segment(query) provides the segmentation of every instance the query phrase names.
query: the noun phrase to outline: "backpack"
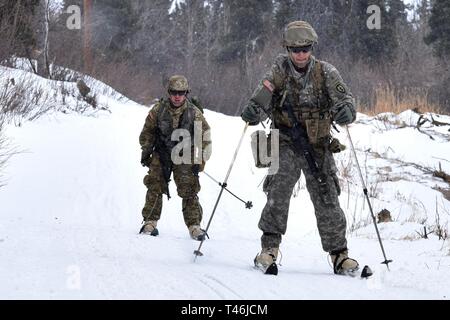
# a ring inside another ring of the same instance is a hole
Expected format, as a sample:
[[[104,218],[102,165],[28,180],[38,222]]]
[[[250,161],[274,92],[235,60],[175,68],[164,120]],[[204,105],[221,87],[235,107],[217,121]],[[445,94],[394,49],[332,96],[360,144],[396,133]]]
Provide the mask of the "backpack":
[[[198,97],[196,96],[191,97],[193,98],[188,99],[188,101],[198,108],[201,112],[202,114],[204,113],[204,109],[203,106],[200,101]]]

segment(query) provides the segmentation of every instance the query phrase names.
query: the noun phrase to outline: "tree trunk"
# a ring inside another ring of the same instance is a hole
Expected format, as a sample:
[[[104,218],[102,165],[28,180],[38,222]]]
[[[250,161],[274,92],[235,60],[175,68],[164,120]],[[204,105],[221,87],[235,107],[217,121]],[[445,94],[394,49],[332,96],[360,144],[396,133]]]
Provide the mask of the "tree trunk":
[[[186,59],[187,75],[189,78],[192,74],[194,54],[194,36],[195,14],[195,10],[194,5],[195,1],[189,0],[186,2],[187,24],[187,46]]]
[[[92,0],[84,0],[83,12],[84,16],[83,23],[84,35],[83,44],[84,72],[88,74],[92,73],[92,58],[91,43],[92,38],[91,29],[92,25],[91,22],[92,4]]]
[[[35,13],[36,29],[36,45],[35,50],[37,57],[37,74],[48,79],[50,76],[48,58],[48,43],[49,21],[49,0],[41,0],[38,5],[37,9]]]

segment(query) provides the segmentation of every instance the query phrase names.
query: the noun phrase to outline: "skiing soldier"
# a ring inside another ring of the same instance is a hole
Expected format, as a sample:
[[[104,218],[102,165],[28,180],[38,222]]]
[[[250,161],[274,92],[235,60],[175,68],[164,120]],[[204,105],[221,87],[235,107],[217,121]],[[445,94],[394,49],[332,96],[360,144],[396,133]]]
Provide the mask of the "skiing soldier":
[[[332,152],[339,152],[342,145],[331,138],[330,131],[333,119],[338,125],[346,125],[352,123],[356,117],[353,97],[336,68],[328,63],[317,59],[311,54],[318,41],[317,34],[308,22],[295,21],[286,25],[283,36],[283,45],[287,51],[276,58],[271,68],[265,75],[242,112],[241,118],[250,125],[255,125],[269,117],[272,121],[272,128],[279,130],[279,168],[276,174],[266,176],[263,189],[267,196],[267,202],[262,212],[258,226],[263,232],[261,239],[262,249],[253,262],[267,274],[278,274],[276,262],[282,237],[286,233],[289,205],[292,191],[302,172],[305,176],[307,189],[314,206],[317,224],[323,248],[331,257],[335,274],[346,274],[358,270],[358,262],[348,257],[346,234],[346,219],[338,200],[340,189]]]
[[[142,213],[144,221],[140,233],[149,234],[154,236],[158,235],[157,223],[160,218],[164,193],[170,199],[169,188],[170,177],[172,172],[177,188],[177,193],[182,199],[182,210],[185,224],[188,228],[191,238],[200,241],[204,240],[205,232],[200,227],[202,216],[202,209],[197,195],[200,190],[198,173],[204,170],[205,162],[210,157],[211,145],[209,137],[210,128],[200,109],[187,98],[189,91],[188,80],[184,76],[176,75],[169,78],[168,91],[168,99],[161,99],[149,112],[139,138],[142,150],[141,165],[149,167],[148,173],[144,178],[144,183],[147,188],[145,203]],[[192,158],[197,150],[194,144],[194,123],[201,124],[202,143],[201,162],[192,160],[188,163],[174,164],[172,157],[172,150],[179,141],[172,141],[172,133],[177,129],[186,129],[190,134],[192,145]]]

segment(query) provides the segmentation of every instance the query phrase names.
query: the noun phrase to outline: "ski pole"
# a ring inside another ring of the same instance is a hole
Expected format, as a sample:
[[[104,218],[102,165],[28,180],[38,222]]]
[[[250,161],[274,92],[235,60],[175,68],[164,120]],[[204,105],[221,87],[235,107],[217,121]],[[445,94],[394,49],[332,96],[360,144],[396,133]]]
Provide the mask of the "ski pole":
[[[389,266],[388,264],[392,262],[394,260],[388,260],[386,257],[385,251],[382,242],[377,225],[376,221],[370,201],[368,194],[368,191],[365,184],[362,174],[360,166],[358,161],[353,143],[350,135],[349,130],[347,125],[345,125],[345,127],[347,134],[356,163],[358,170],[361,182],[363,187],[363,191],[368,204],[369,209],[373,220],[374,225],[380,245],[383,255],[384,259],[385,259],[382,263],[382,264],[386,264],[388,270],[390,271]]]
[[[244,203],[246,208],[249,209],[251,209],[253,206],[252,201],[247,201],[247,202],[242,199],[229,190],[226,186],[224,189],[240,201]],[[206,172],[204,170],[203,173],[209,177],[212,180],[217,183],[222,187],[223,184],[219,182]]]
[[[219,202],[221,197],[224,190],[227,186],[227,181],[231,172],[233,166],[235,161],[246,131],[249,125],[248,121],[245,126],[237,147],[234,154],[232,161],[230,165],[224,181],[221,185],[221,189],[213,209],[213,211],[207,225],[205,232],[207,234],[209,228],[213,217],[217,208]],[[203,255],[200,250],[202,246],[205,239],[205,237],[200,243],[198,249],[194,251],[195,259],[194,257],[194,261],[195,263],[197,257]]]

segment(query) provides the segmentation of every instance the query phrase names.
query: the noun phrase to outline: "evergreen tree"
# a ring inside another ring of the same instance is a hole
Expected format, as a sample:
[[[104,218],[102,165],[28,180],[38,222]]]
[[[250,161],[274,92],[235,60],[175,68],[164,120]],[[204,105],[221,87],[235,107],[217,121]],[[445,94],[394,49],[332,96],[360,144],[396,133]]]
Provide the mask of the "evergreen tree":
[[[435,54],[439,57],[443,58],[450,56],[450,0],[433,0],[432,5],[431,14],[429,18],[429,22],[430,32],[425,38],[426,43],[433,46]]]
[[[222,47],[217,56],[218,61],[223,63],[238,62],[240,65],[241,75],[246,73],[246,62],[249,56],[263,48],[270,29],[273,9],[271,0],[249,0],[244,2],[237,0],[224,0],[224,9],[225,33],[220,40]]]
[[[433,74],[436,79],[438,79],[438,83],[433,88],[435,99],[440,104],[449,110],[450,110],[450,90],[448,89],[450,86],[450,65],[449,61],[450,55],[450,22],[448,18],[450,15],[450,0],[435,0],[430,2],[432,4],[428,22],[429,28],[429,34],[424,39],[426,43],[432,46],[434,54],[439,60],[439,66],[435,70]]]
[[[291,0],[279,0],[275,1],[275,8],[274,19],[275,29],[281,31],[291,20],[293,16],[293,1]]]
[[[430,0],[421,0],[419,4],[418,3],[417,13],[418,17],[416,18],[421,25],[427,25],[428,27],[429,18],[431,14],[431,9]]]
[[[207,27],[210,7],[204,5],[204,2],[199,0],[188,0],[179,4],[171,16],[172,20],[172,28],[173,32],[170,39],[172,45],[171,56],[176,60],[183,62],[180,66],[188,77],[192,75],[194,67],[198,69],[197,61],[204,63],[205,60],[209,29]]]
[[[274,15],[275,35],[279,37],[287,24],[295,20],[304,20],[310,23],[315,29],[319,38],[319,45],[315,51],[317,55],[325,56],[329,53],[338,52],[342,53],[342,48],[347,49],[348,45],[345,40],[346,32],[348,25],[347,19],[350,15],[351,1],[307,0],[302,1],[284,0],[275,0],[275,11]]]
[[[352,19],[348,28],[350,38],[352,42],[349,47],[351,48],[350,55],[354,60],[361,60],[367,63],[373,67],[379,67],[384,63],[393,59],[398,45],[397,37],[395,31],[395,21],[398,16],[394,13],[390,14],[386,7],[387,2],[383,0],[361,0],[353,3]],[[377,5],[380,9],[381,24],[379,29],[369,29],[367,25],[367,20],[370,16],[367,12],[367,8],[371,5]]]
[[[92,32],[93,41],[97,49],[101,49],[102,53],[113,59],[121,60],[130,58],[132,53],[132,48],[130,40],[137,29],[137,17],[132,8],[132,2],[119,0],[93,0]]]
[[[131,1],[133,8],[133,14],[137,15],[136,29],[135,33],[131,35],[132,46],[133,50],[133,59],[139,61],[139,65],[143,65],[147,67],[151,66],[155,73],[160,73],[169,65],[171,61],[170,57],[172,48],[171,39],[173,34],[172,30],[173,26],[169,12],[171,5],[170,1],[164,0],[157,0],[151,1],[143,0]]]

